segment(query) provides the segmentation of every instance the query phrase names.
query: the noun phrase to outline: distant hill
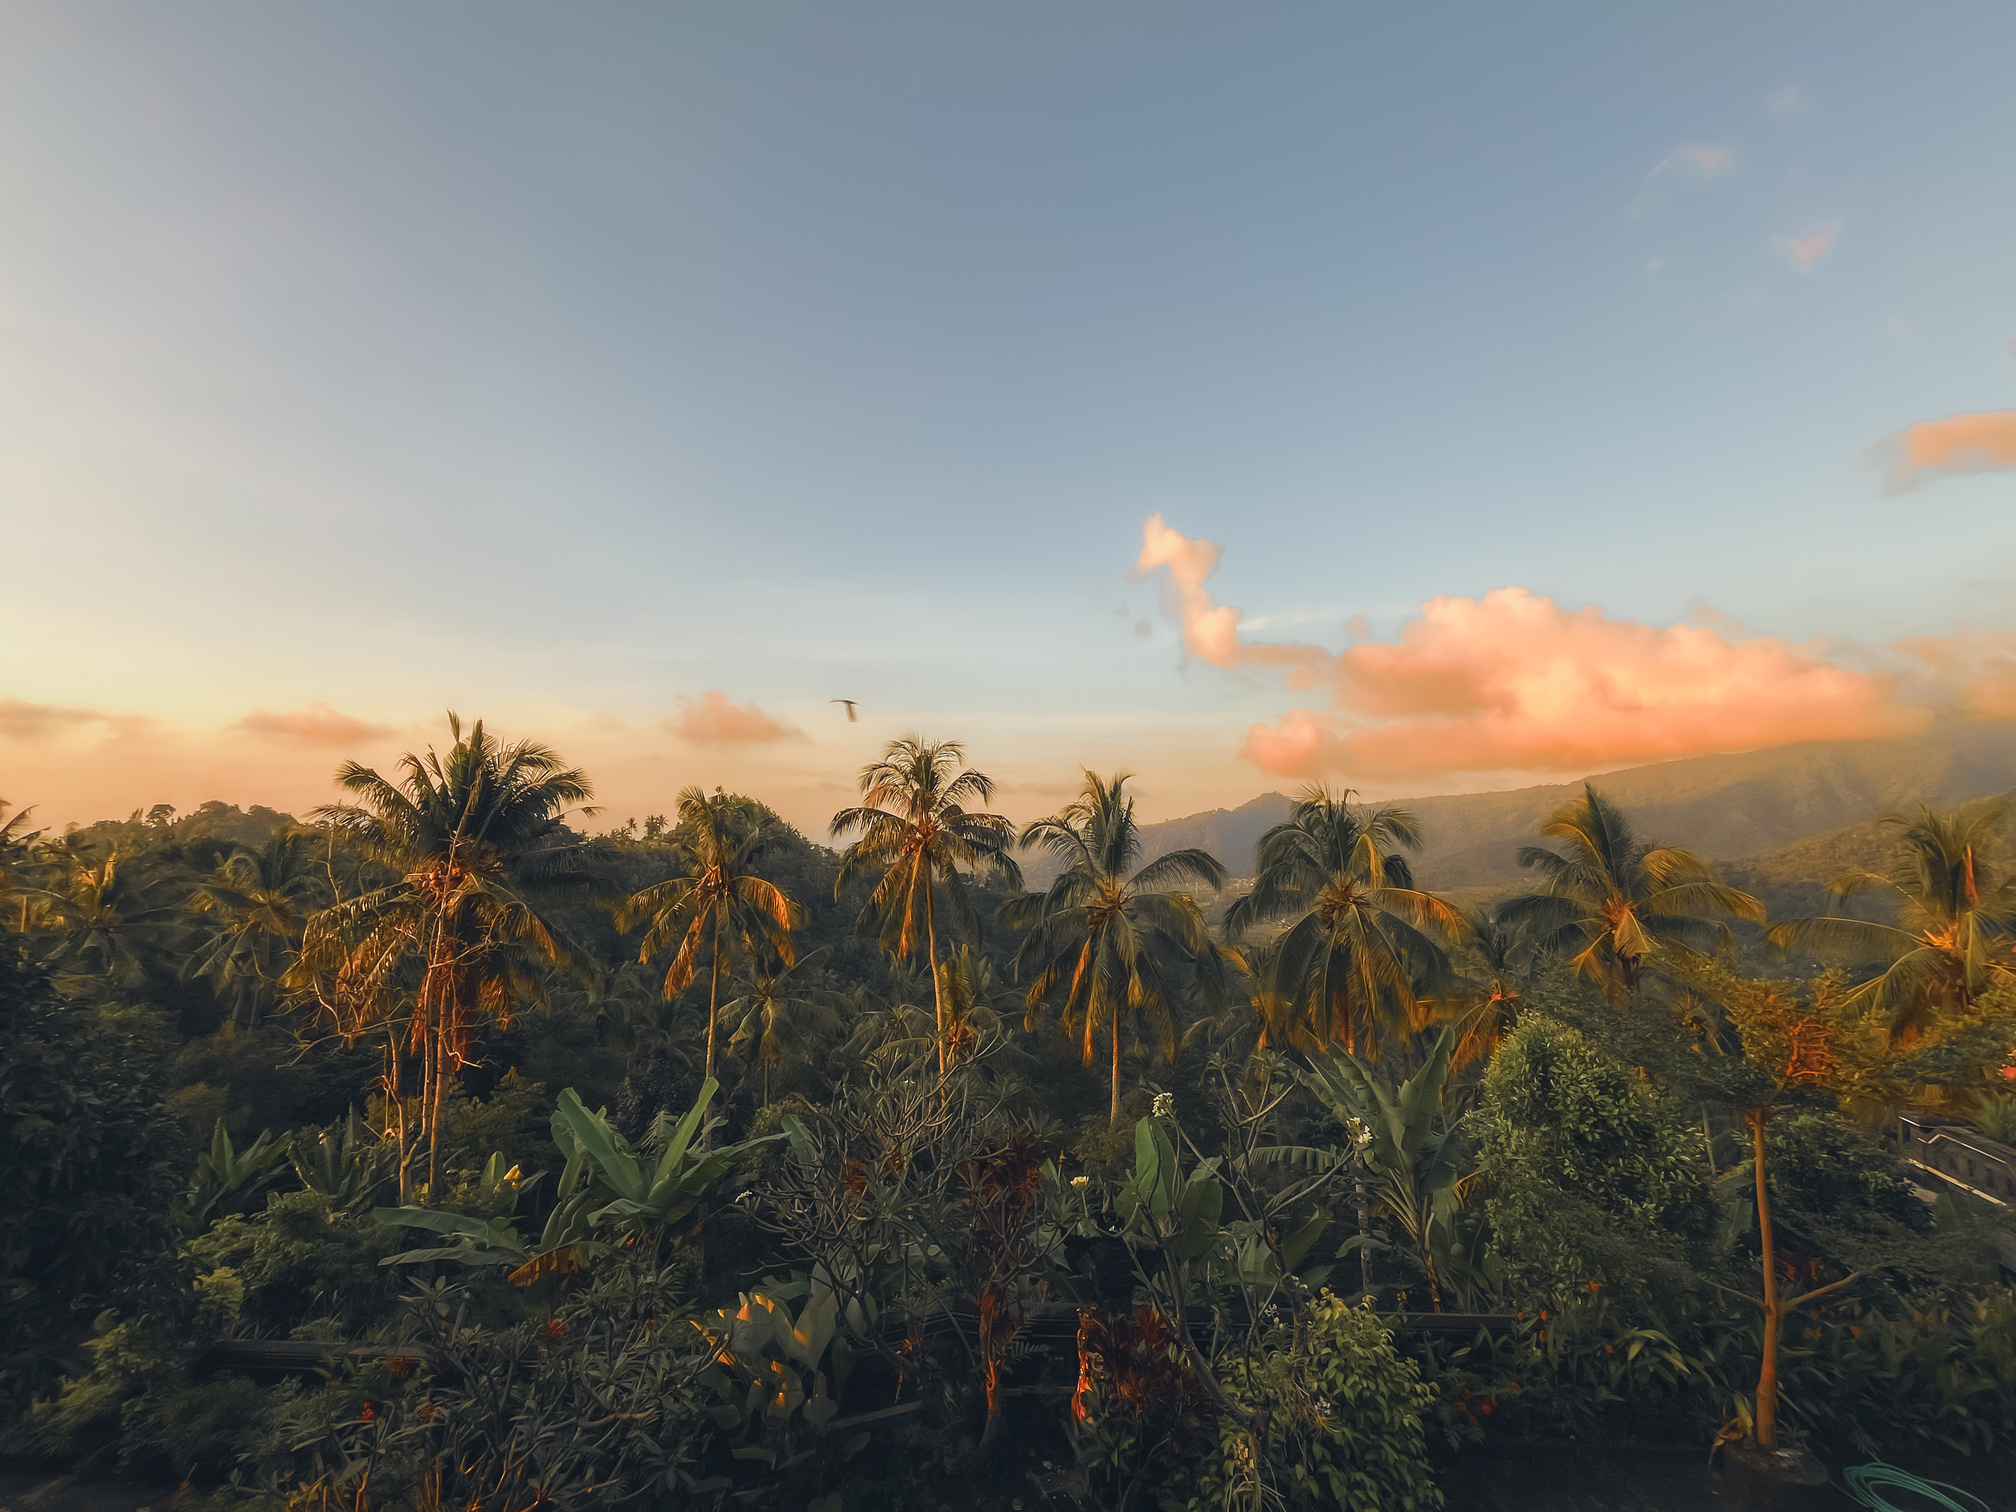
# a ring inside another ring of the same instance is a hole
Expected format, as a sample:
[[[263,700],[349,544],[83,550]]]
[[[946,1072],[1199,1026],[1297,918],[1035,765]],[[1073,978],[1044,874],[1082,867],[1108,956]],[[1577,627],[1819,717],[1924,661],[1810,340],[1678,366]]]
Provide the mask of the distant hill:
[[[1592,781],[1629,811],[1645,836],[1724,860],[1748,857],[1753,868],[1769,860],[1773,880],[1810,861],[1826,879],[1869,851],[1873,860],[1885,853],[1871,821],[1920,797],[1941,808],[2016,789],[2016,721],[1939,724],[1922,735],[1900,740],[1810,742],[1737,755],[1699,757],[1601,774]],[[1524,879],[1514,857],[1549,813],[1580,790],[1579,781],[1498,792],[1392,800],[1420,817],[1427,842],[1414,864],[1423,884],[1440,889],[1503,889]],[[1253,848],[1262,834],[1289,813],[1290,798],[1271,792],[1234,809],[1192,815],[1143,828],[1144,854],[1149,858],[1187,847],[1201,847],[1222,860],[1235,876],[1251,876]],[[1812,855],[1772,854],[1814,837],[1826,837]],[[1863,836],[1835,836],[1835,832],[1868,826]]]

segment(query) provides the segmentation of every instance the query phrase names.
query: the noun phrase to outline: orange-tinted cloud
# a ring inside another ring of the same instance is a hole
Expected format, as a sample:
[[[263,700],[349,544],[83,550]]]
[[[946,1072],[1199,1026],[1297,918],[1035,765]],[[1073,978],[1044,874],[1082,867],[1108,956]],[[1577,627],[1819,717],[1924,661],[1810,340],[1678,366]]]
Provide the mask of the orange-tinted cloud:
[[[1326,654],[1316,647],[1242,641],[1239,631],[1242,610],[1217,603],[1204,584],[1220,562],[1224,549],[1214,542],[1182,536],[1156,514],[1145,522],[1143,547],[1129,576],[1137,581],[1159,570],[1168,569],[1161,596],[1162,613],[1178,623],[1185,652],[1210,665],[1229,671],[1243,664],[1305,666],[1320,663]]]
[[[1844,224],[1838,217],[1810,226],[1799,234],[1775,234],[1770,240],[1771,247],[1783,255],[1794,272],[1807,273],[1830,251]]]
[[[342,714],[321,701],[312,701],[300,709],[277,713],[259,709],[236,722],[231,728],[285,739],[306,745],[345,746],[383,738],[392,733],[391,727],[372,723]]]
[[[1506,587],[1478,599],[1442,597],[1429,601],[1396,643],[1375,642],[1349,648],[1336,658],[1332,679],[1333,717],[1298,710],[1278,727],[1255,726],[1244,754],[1278,776],[1305,776],[1329,768],[1376,780],[1456,772],[1560,772],[1821,739],[1868,738],[1909,733],[1930,715],[1895,703],[1887,680],[1834,666],[1775,638],[1737,640],[1703,624],[1656,626],[1608,618],[1594,607],[1572,612],[1523,589]]]
[[[1662,627],[1609,618],[1593,607],[1574,612],[1521,588],[1497,589],[1479,598],[1437,597],[1392,642],[1364,640],[1336,654],[1313,646],[1256,645],[1239,639],[1239,611],[1217,606],[1201,583],[1223,554],[1215,544],[1183,537],[1155,517],[1137,570],[1171,567],[1170,613],[1183,625],[1185,647],[1201,659],[1227,669],[1256,664],[1286,665],[1293,685],[1328,687],[1329,708],[1293,710],[1276,724],[1251,727],[1241,754],[1276,776],[1307,777],[1334,771],[1373,781],[1462,773],[1594,771],[1614,765],[1820,739],[1870,738],[1908,733],[1930,719],[1928,710],[1899,704],[1887,677],[1844,669],[1777,638],[1743,638],[1731,623],[1696,610],[1695,622]]]
[[[754,704],[735,705],[720,690],[707,690],[699,699],[681,698],[681,712],[665,721],[665,727],[681,739],[694,744],[723,745],[755,744],[806,739],[802,732],[771,717]]]
[[[2016,409],[1993,412],[1955,414],[1939,419],[1915,423],[1878,443],[1871,453],[1872,460],[1886,469],[1885,495],[1894,496],[1915,488],[1926,474],[1954,476],[2016,467]]]
[[[1894,650],[1921,663],[1935,679],[1940,695],[1969,717],[1984,719],[2016,718],[2016,631],[1991,629],[1940,637],[1914,637],[1897,643]]]
[[[32,703],[16,698],[0,698],[0,738],[24,741],[43,741],[83,726],[103,721],[106,717],[93,711]]]

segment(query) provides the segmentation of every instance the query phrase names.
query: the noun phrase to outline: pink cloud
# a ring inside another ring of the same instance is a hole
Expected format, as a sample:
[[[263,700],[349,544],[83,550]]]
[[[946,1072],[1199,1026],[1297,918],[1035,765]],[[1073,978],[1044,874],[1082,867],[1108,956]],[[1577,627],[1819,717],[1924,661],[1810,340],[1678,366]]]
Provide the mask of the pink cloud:
[[[681,712],[664,722],[667,730],[689,743],[720,745],[753,744],[806,739],[802,732],[771,717],[753,703],[737,706],[718,690],[708,690],[699,699],[681,698]]]
[[[1349,648],[1336,658],[1332,679],[1333,717],[1298,710],[1278,727],[1255,726],[1243,754],[1277,775],[1307,775],[1329,768],[1376,780],[1456,772],[1593,770],[1606,765],[1757,748],[1804,740],[1871,738],[1909,733],[1930,716],[1896,704],[1886,679],[1833,666],[1777,638],[1737,640],[1703,624],[1656,626],[1605,617],[1596,607],[1571,612],[1522,588],[1503,588],[1477,599],[1440,597],[1427,602],[1396,643],[1375,642]]]
[[[392,733],[391,727],[372,723],[335,711],[326,702],[312,701],[299,709],[279,713],[258,709],[238,721],[230,728],[291,740],[305,745],[344,746],[383,738]]]
[[[107,717],[93,711],[32,703],[16,698],[0,698],[0,738],[25,741],[43,741],[84,725],[103,722]]]
[[[1955,476],[2016,467],[2016,409],[1996,412],[1963,413],[1913,424],[1878,443],[1871,453],[1872,460],[1886,469],[1885,494],[1892,496],[1913,490],[1927,473]]]
[[[1278,777],[1309,777],[1333,771],[1372,781],[1460,773],[1593,771],[1612,765],[1821,739],[1872,738],[1908,733],[1930,718],[1928,711],[1898,704],[1888,677],[1843,669],[1776,638],[1743,638],[1731,623],[1697,608],[1694,622],[1662,627],[1608,618],[1596,607],[1573,612],[1522,588],[1501,588],[1479,598],[1441,597],[1428,601],[1395,642],[1363,641],[1335,654],[1314,646],[1258,645],[1239,639],[1240,611],[1216,605],[1202,583],[1223,554],[1214,543],[1183,538],[1158,517],[1149,520],[1138,571],[1172,568],[1165,608],[1182,625],[1186,650],[1226,670],[1260,663],[1286,667],[1291,685],[1328,687],[1329,708],[1292,710],[1275,725],[1253,725],[1240,754]]]
[[[1204,584],[1221,560],[1224,548],[1213,542],[1184,536],[1170,527],[1158,513],[1145,521],[1143,546],[1129,578],[1143,580],[1158,570],[1168,569],[1161,596],[1162,613],[1179,624],[1185,652],[1208,664],[1228,671],[1245,664],[1305,666],[1320,663],[1326,653],[1314,647],[1242,641],[1239,628],[1243,613],[1239,608],[1218,604]]]
[[[1809,272],[1829,252],[1845,223],[1838,217],[1814,225],[1799,234],[1776,234],[1770,240],[1770,246],[1785,257],[1793,271],[1801,273]]]

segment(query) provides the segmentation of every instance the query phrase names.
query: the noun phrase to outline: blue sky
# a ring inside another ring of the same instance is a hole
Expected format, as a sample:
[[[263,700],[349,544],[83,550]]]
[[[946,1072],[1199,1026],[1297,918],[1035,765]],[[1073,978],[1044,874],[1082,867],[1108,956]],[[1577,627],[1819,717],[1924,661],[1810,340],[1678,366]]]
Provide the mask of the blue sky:
[[[1430,598],[1514,587],[1613,619],[1672,627],[1697,603],[1863,673],[1899,638],[2008,628],[2016,565],[2016,473],[1978,469],[1887,498],[1869,449],[1913,422],[2016,407],[2015,11],[2006,6],[1084,6],[177,6],[0,7],[0,508],[14,570],[0,609],[0,695],[17,714],[0,748],[0,794],[71,816],[163,798],[317,802],[334,757],[413,745],[450,705],[556,742],[635,812],[695,779],[747,785],[809,824],[888,734],[955,734],[1035,812],[1086,763],[1134,768],[1155,814],[1239,801],[1282,780],[1239,754],[1245,734],[1311,701],[1274,674],[1190,659],[1152,584],[1128,581],[1148,516],[1226,549],[1210,587],[1256,638],[1342,648],[1349,615],[1390,641]],[[661,725],[712,689],[804,738],[698,744]],[[1399,792],[1479,784],[1475,770],[1383,777]],[[857,727],[826,699],[861,699]]]

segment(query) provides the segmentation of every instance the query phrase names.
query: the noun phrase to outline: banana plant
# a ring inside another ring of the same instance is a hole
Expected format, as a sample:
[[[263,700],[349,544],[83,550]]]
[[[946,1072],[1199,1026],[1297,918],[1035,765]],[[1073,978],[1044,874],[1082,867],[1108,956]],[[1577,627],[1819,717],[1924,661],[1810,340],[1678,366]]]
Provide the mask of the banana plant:
[[[577,1150],[562,1171],[555,1206],[536,1239],[521,1234],[508,1213],[487,1219],[461,1213],[412,1207],[374,1209],[373,1217],[381,1223],[418,1229],[442,1235],[454,1241],[448,1245],[403,1252],[380,1261],[382,1266],[441,1260],[473,1267],[510,1266],[506,1280],[521,1287],[545,1276],[579,1273],[593,1255],[606,1247],[589,1239],[595,1192],[585,1180],[585,1160]],[[516,1166],[506,1170],[501,1152],[489,1160],[478,1185],[490,1199],[508,1196],[512,1201],[533,1183],[518,1180]]]
[[[674,1126],[662,1112],[654,1122],[644,1153],[633,1148],[600,1113],[587,1110],[572,1087],[560,1093],[552,1126],[556,1143],[574,1159],[584,1157],[595,1165],[600,1191],[609,1199],[592,1213],[590,1222],[656,1243],[670,1227],[690,1215],[711,1188],[741,1156],[765,1143],[798,1137],[795,1122],[783,1133],[715,1149],[694,1148],[708,1106],[720,1088],[717,1079],[708,1078],[692,1107]],[[647,1150],[652,1144],[661,1148],[654,1159]],[[720,1121],[707,1122],[709,1130]]]
[[[199,1156],[189,1199],[190,1216],[205,1226],[219,1217],[250,1212],[287,1171],[281,1163],[289,1153],[292,1136],[284,1133],[276,1138],[264,1129],[249,1147],[239,1152],[233,1145],[223,1118],[217,1119],[210,1149]]]
[[[1216,1156],[1199,1162],[1187,1175],[1182,1171],[1176,1148],[1158,1119],[1151,1117],[1137,1122],[1134,1172],[1115,1196],[1115,1207],[1127,1233],[1139,1236],[1181,1263],[1204,1258],[1219,1242],[1224,1190],[1214,1176],[1220,1160]]]
[[[798,1467],[822,1451],[824,1431],[839,1413],[835,1393],[829,1392],[825,1364],[830,1355],[837,1388],[842,1388],[853,1358],[839,1329],[839,1298],[816,1271],[811,1282],[765,1283],[766,1290],[741,1295],[739,1309],[720,1309],[692,1322],[714,1357],[698,1380],[718,1398],[708,1412],[722,1432],[732,1435],[730,1457],[778,1473]],[[840,1459],[852,1458],[869,1440],[863,1431],[833,1446]],[[735,1484],[734,1477],[719,1477],[703,1482],[688,1482],[694,1492],[725,1490]],[[765,1485],[736,1493],[744,1500],[776,1489]],[[793,1295],[807,1296],[794,1318],[788,1302]]]
[[[1480,1219],[1464,1210],[1463,1145],[1455,1127],[1437,1127],[1440,1102],[1458,1033],[1453,1027],[1443,1030],[1419,1072],[1395,1089],[1357,1057],[1336,1047],[1311,1059],[1311,1070],[1301,1078],[1343,1124],[1363,1129],[1360,1154],[1376,1192],[1378,1209],[1393,1219],[1426,1280],[1434,1311],[1442,1312],[1451,1289],[1470,1294],[1489,1288],[1496,1269]],[[1350,1238],[1339,1252],[1339,1259],[1374,1241],[1362,1234]]]
[[[297,1177],[307,1189],[328,1198],[334,1210],[349,1213],[362,1211],[389,1196],[396,1196],[398,1145],[379,1137],[353,1107],[338,1134],[335,1129],[319,1131],[313,1144],[297,1145],[291,1152],[291,1163]]]

